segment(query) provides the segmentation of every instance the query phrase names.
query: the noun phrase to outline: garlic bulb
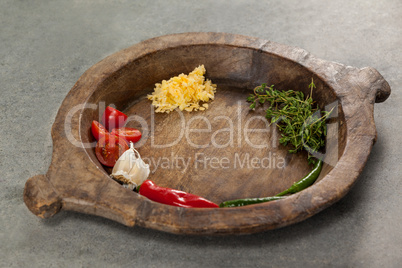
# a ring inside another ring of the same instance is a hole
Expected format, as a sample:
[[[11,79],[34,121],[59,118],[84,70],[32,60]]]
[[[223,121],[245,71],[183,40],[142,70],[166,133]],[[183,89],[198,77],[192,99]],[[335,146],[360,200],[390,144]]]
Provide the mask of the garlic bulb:
[[[112,172],[111,177],[121,182],[130,186],[129,188],[135,187],[139,185],[146,180],[149,175],[150,171],[149,165],[144,162],[141,157],[138,151],[134,147],[133,143],[130,141],[130,149],[126,150],[120,157],[113,168]]]

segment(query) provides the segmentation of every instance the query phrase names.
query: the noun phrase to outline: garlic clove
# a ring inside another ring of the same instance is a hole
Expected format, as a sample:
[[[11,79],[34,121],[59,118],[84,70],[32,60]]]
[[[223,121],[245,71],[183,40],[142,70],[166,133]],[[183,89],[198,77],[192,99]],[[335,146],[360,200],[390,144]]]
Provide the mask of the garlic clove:
[[[128,171],[130,168],[130,155],[132,154],[131,149],[126,150],[120,157],[115,164],[112,171],[112,175],[120,171]]]
[[[139,185],[148,178],[150,171],[149,165],[142,160],[140,155],[138,151],[134,147],[133,143],[130,141],[130,149],[123,153],[118,160],[115,165],[112,171],[111,177],[125,184],[131,185],[135,185],[135,186]]]
[[[149,165],[145,164],[145,163],[140,157],[132,168],[128,174],[132,179],[132,180],[135,184],[139,185],[148,178],[150,172]]]

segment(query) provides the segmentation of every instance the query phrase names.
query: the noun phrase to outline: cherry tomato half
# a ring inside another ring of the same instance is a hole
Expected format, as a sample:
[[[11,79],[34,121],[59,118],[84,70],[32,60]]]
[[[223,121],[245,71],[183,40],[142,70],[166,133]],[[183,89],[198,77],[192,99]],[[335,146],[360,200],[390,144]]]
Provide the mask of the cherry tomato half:
[[[113,136],[113,134],[120,137],[124,138],[127,142],[131,142],[135,143],[140,140],[142,135],[140,131],[138,129],[126,127],[122,127],[124,128],[113,129],[111,133]]]
[[[129,149],[128,143],[123,139],[113,135],[106,135],[100,139],[97,143],[95,150],[96,155],[98,159],[102,164],[106,166],[113,167],[119,158],[125,151]]]
[[[105,109],[105,110],[102,117],[102,121],[104,125],[109,131],[115,128],[118,128],[123,127],[127,119],[127,115],[121,112],[116,109],[109,106]]]
[[[97,121],[94,120],[92,123],[91,128],[92,133],[95,139],[98,140],[108,134],[110,134],[109,133],[105,127]]]

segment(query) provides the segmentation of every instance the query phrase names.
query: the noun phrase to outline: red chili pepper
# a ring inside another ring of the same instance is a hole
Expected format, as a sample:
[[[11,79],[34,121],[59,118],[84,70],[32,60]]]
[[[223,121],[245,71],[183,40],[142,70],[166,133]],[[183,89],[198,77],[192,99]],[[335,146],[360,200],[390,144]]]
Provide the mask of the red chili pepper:
[[[204,208],[218,208],[218,205],[210,201],[196,195],[173,189],[158,186],[150,180],[146,180],[140,185],[139,193],[144,196],[153,201],[169,205],[181,207]]]

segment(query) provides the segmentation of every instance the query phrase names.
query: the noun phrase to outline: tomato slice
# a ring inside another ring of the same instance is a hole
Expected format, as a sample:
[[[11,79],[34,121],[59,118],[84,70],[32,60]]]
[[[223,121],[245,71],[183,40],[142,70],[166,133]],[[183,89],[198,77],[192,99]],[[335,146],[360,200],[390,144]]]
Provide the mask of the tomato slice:
[[[123,127],[127,119],[127,115],[121,112],[116,109],[109,106],[105,109],[105,110],[102,117],[102,121],[104,125],[109,131],[115,128],[118,128]]]
[[[110,134],[109,133],[105,127],[97,121],[94,120],[92,123],[91,128],[92,133],[95,139],[98,140],[108,134]]]
[[[131,142],[135,143],[139,141],[140,140],[142,135],[140,131],[138,129],[126,127],[121,128],[113,129],[111,133],[113,136],[113,134],[120,137],[124,138],[127,142]]]
[[[119,158],[125,151],[129,149],[128,143],[123,139],[113,135],[106,135],[99,139],[96,146],[95,152],[98,159],[102,164],[106,166],[113,167]]]

